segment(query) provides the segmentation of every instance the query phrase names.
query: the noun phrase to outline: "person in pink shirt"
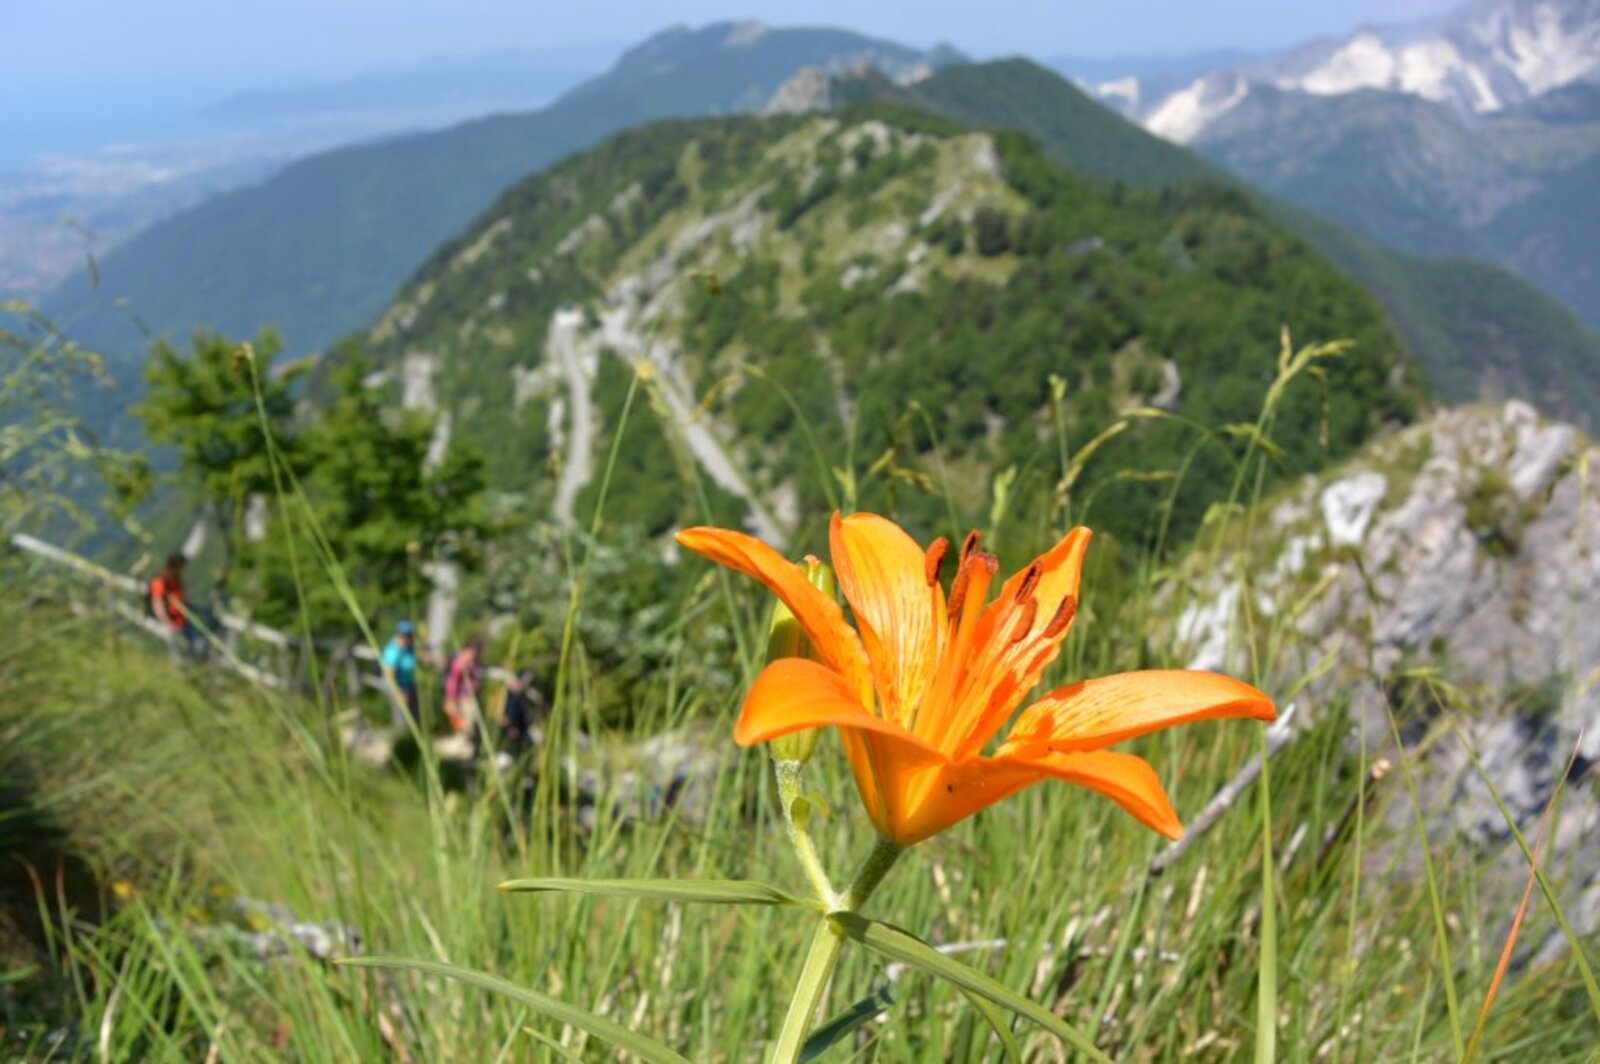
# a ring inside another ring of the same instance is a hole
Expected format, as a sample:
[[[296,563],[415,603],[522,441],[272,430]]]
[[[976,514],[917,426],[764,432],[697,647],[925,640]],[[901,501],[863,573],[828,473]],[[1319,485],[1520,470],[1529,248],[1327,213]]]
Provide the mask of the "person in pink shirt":
[[[481,724],[481,693],[482,689],[481,670],[482,646],[481,640],[473,638],[451,659],[446,675],[444,709],[454,731],[459,734],[472,730],[475,741]]]

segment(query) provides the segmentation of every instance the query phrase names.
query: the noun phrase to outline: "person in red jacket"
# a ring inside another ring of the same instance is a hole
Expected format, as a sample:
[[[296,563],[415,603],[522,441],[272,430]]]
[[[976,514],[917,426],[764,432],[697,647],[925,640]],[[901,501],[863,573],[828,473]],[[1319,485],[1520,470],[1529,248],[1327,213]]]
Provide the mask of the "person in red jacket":
[[[204,638],[193,624],[186,609],[183,575],[188,560],[180,551],[169,555],[164,566],[151,581],[147,589],[148,613],[169,632],[174,644],[198,655],[204,648]]]

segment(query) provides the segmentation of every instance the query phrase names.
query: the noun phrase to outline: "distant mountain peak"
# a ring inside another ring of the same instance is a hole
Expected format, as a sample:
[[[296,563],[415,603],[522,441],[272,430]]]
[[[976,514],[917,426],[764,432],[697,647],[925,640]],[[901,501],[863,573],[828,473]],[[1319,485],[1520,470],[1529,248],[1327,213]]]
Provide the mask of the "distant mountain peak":
[[[752,45],[766,35],[769,31],[769,26],[757,20],[746,20],[731,24],[723,43],[725,47],[734,48]]]
[[[1138,79],[1120,78],[1092,86],[1100,97],[1137,115],[1151,132],[1185,144],[1245,98],[1250,83],[1319,96],[1339,96],[1370,89],[1413,96],[1472,114],[1498,113],[1565,86],[1600,78],[1600,0],[1482,0],[1451,15],[1416,23],[1363,27],[1342,38],[1312,42],[1279,56],[1213,70],[1178,86],[1148,86]]]

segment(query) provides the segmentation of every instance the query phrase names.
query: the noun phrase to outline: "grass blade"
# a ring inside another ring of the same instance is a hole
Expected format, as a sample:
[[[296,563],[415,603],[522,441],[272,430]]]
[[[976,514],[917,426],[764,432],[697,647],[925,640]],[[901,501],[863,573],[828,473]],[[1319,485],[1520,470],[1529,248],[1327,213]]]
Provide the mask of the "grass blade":
[[[1454,974],[1443,905],[1430,849],[1423,812],[1414,774],[1392,706],[1386,705],[1386,713],[1410,800],[1419,849],[1422,857],[1435,929],[1436,945],[1440,958],[1442,976],[1455,1060],[1460,1060],[1465,1051],[1454,981]]]
[[[1557,895],[1517,825],[1514,817],[1484,769],[1475,749],[1467,737],[1457,731],[1478,775],[1483,781],[1525,857],[1565,937],[1583,982],[1596,1018],[1600,1021],[1600,988],[1585,954],[1582,940],[1570,925],[1561,906]]]
[[[1262,843],[1262,890],[1260,927],[1261,951],[1258,980],[1256,1064],[1271,1064],[1275,1061],[1278,977],[1277,972],[1276,909],[1271,805],[1268,763],[1270,759],[1266,728],[1259,729],[1261,770],[1259,779]]]
[[[847,912],[830,913],[829,918],[846,936],[883,956],[949,982],[960,988],[1029,1019],[1102,1064],[1110,1064],[1110,1059],[1081,1032],[1047,1009],[1011,990],[992,978],[941,953],[917,937],[897,927]]]
[[[650,1064],[689,1064],[687,1059],[658,1042],[587,1010],[558,1001],[489,974],[436,962],[406,958],[377,956],[345,959],[336,962],[342,966],[414,971],[453,979],[518,1001],[546,1018],[580,1029]]]
[[[1534,864],[1530,871],[1522,896],[1516,909],[1500,956],[1462,1059],[1462,1064],[1469,1064],[1475,1057],[1495,999],[1511,961],[1515,945],[1527,913],[1534,887],[1537,882],[1536,867],[1541,854],[1550,817],[1565,779],[1565,772],[1554,789],[1542,815],[1540,837],[1536,843],[1533,858]]]
[[[736,904],[817,908],[814,903],[788,894],[761,883],[735,880],[683,880],[531,878],[501,882],[496,889],[509,893],[568,893],[595,896],[657,900],[688,903]]]

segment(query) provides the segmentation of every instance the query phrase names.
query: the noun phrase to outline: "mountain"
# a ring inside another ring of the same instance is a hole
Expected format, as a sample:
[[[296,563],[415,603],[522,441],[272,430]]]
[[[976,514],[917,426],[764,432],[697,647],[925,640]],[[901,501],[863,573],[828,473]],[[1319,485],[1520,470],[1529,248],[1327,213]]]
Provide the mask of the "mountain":
[[[1600,0],[1482,0],[1453,15],[1419,24],[1363,30],[1342,40],[1313,43],[1282,56],[1215,69],[1173,89],[1169,82],[1117,80],[1100,85],[1101,96],[1137,118],[1152,132],[1194,148],[1260,187],[1397,250],[1421,257],[1469,256],[1500,264],[1561,301],[1594,329],[1600,326],[1600,204],[1590,192],[1600,168]]]
[[[75,338],[101,349],[126,352],[143,346],[133,316],[157,334],[181,334],[200,324],[240,336],[275,322],[293,351],[314,351],[369,322],[434,248],[461,230],[515,180],[619,130],[661,117],[757,108],[801,66],[843,69],[866,61],[907,77],[938,57],[842,31],[823,29],[770,29],[755,23],[725,23],[694,30],[680,27],[655,36],[624,54],[609,72],[578,86],[541,111],[490,117],[444,130],[337,149],[300,160],[258,185],[223,194],[150,228],[106,255],[100,266],[100,291],[91,293],[88,277],[75,277],[43,303],[47,313],[72,324]]]
[[[1263,87],[1321,97],[1335,97],[1369,90],[1395,93],[1441,104],[1465,114],[1489,114],[1516,108],[1553,91],[1600,80],[1600,0],[1478,0],[1452,15],[1417,23],[1361,29],[1343,39],[1316,41],[1284,54],[1241,64],[1218,65],[1177,90],[1150,92],[1139,86],[1115,93],[1156,133],[1185,142]]]
[[[1154,188],[1192,181],[1228,182],[1226,171],[1190,152],[1180,150],[1124,120],[1057,75],[1024,58],[947,67],[901,91],[900,99],[968,123],[1018,130],[1036,139],[1054,156],[1074,170],[1104,179]]]
[[[1451,403],[1518,398],[1533,402],[1547,414],[1568,419],[1593,432],[1600,424],[1600,338],[1557,300],[1502,268],[1475,259],[1426,259],[1394,252],[1316,214],[1280,201],[1270,207],[1272,214],[1297,231],[1346,274],[1359,280],[1385,307],[1394,326],[1423,365],[1436,398]]]
[[[1371,293],[1385,307],[1394,326],[1421,365],[1437,397],[1452,402],[1523,396],[1548,412],[1593,428],[1600,408],[1600,339],[1554,299],[1507,271],[1466,258],[1426,259],[1393,251],[1294,203],[1266,199],[1265,208]],[[1036,138],[1049,154],[1073,168],[1115,180],[1159,186],[1197,179],[1242,187],[1235,176],[1193,152],[1156,137],[1118,118],[1062,79],[1024,59],[946,68],[911,87],[875,86],[896,101],[977,123],[1020,130]],[[1363,209],[1359,202],[1348,205],[1351,212]]]
[[[1548,121],[1534,108],[1477,116],[1411,96],[1370,91],[1323,97],[1262,87],[1191,140],[1192,146],[1265,190],[1325,215],[1370,238],[1417,256],[1472,256],[1499,263],[1560,299],[1593,327],[1600,327],[1600,202],[1591,192],[1600,176],[1600,109],[1587,113],[1578,109],[1587,96],[1564,94],[1561,120]]]
[[[398,395],[425,396],[489,456],[489,479],[528,507],[574,525],[587,521],[635,379],[642,381],[609,482],[607,518],[658,532],[710,511],[783,541],[804,514],[823,513],[839,493],[942,520],[949,507],[987,513],[995,473],[1053,486],[1062,470],[1038,465],[1042,439],[1074,450],[1113,425],[1147,477],[1107,490],[1092,466],[1071,500],[1107,531],[1139,543],[1157,534],[1173,471],[1192,461],[1175,497],[1174,535],[1193,529],[1232,467],[1217,448],[1194,449],[1191,431],[1152,406],[1209,424],[1253,421],[1279,356],[1279,328],[1288,323],[1301,340],[1352,338],[1350,355],[1328,364],[1326,421],[1315,381],[1291,386],[1278,424],[1288,473],[1316,467],[1416,409],[1401,346],[1375,303],[1237,190],[1202,184],[1147,189],[1086,179],[1052,162],[1032,140],[878,103],[819,114],[665,123],[625,134],[514,187],[467,231],[435,254],[364,338]]]

